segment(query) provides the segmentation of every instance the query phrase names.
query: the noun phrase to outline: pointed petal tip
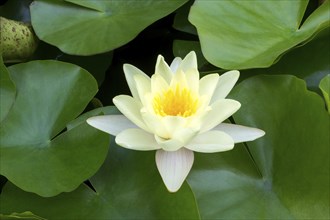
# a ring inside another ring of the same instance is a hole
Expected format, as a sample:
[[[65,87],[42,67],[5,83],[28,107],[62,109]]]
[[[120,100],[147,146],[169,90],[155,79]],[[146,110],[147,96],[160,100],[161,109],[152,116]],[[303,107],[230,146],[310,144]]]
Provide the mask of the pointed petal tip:
[[[192,167],[194,159],[194,155],[193,152],[185,148],[182,148],[177,151],[170,152],[162,150],[157,150],[155,155],[156,163],[158,169],[161,176],[166,187],[169,192],[174,193],[178,191],[181,187],[183,183],[188,175]]]

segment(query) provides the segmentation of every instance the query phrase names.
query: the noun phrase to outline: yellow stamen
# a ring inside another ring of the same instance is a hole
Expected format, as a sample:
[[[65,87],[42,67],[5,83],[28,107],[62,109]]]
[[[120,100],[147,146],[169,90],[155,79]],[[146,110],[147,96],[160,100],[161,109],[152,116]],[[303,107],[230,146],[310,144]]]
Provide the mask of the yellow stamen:
[[[197,96],[191,93],[191,91],[187,88],[182,88],[178,85],[176,85],[175,89],[171,88],[161,94],[155,95],[153,99],[153,108],[156,114],[163,116],[175,116],[188,117],[196,113],[199,105],[199,100]]]

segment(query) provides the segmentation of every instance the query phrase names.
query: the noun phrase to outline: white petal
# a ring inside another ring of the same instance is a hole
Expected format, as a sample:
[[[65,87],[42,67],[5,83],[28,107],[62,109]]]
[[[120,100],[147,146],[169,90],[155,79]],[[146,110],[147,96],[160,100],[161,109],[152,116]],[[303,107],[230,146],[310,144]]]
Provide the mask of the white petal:
[[[198,67],[197,64],[197,60],[196,53],[193,51],[192,51],[186,55],[186,56],[182,61],[179,68],[185,72],[192,68],[195,69],[199,68]]]
[[[159,55],[157,58],[157,60],[155,70],[155,74],[160,74],[165,80],[169,85],[170,82],[173,74],[171,69],[165,61],[163,56]]]
[[[157,167],[165,185],[169,192],[174,192],[178,191],[189,173],[193,164],[194,156],[193,152],[184,148],[182,148],[177,151],[172,152],[168,152],[163,150],[158,150],[156,153],[156,163]]]
[[[224,123],[222,123],[220,124],[213,129],[216,130],[222,131],[226,133],[232,137],[235,143],[239,143],[248,141],[252,141],[265,135],[265,133],[264,131],[257,128],[248,127],[240,125]]]
[[[215,102],[211,105],[211,109],[207,114],[202,120],[203,124],[202,125],[201,132],[204,132],[210,130],[219,124],[232,115],[240,108],[241,104],[237,101],[229,99],[222,99]]]
[[[115,140],[117,144],[125,148],[136,150],[144,151],[149,150],[153,150],[160,149],[160,147],[155,140],[153,135],[144,131],[140,129],[128,129],[123,131],[117,135]]]
[[[156,115],[156,114],[145,111],[141,111],[141,114],[144,121],[149,131],[150,131],[158,136],[165,138],[169,138],[170,136],[167,129],[166,128],[162,123],[161,117]]]
[[[180,65],[182,61],[183,60],[179,57],[176,57],[172,62],[170,65],[170,70],[171,68],[172,73],[175,73]]]
[[[123,68],[128,85],[133,97],[139,99],[140,99],[136,86],[136,82],[135,81],[134,76],[138,75],[146,79],[151,79],[146,74],[134,66],[129,64],[125,64],[124,63]]]
[[[95,116],[87,119],[86,122],[90,125],[100,130],[115,136],[121,132],[122,131],[131,128],[136,128],[138,127],[124,116],[122,115],[102,115],[100,116]]]
[[[219,75],[215,73],[216,74],[209,74],[201,78],[199,86],[199,94],[200,96],[204,96],[208,98],[208,102],[210,101],[213,95],[215,90],[218,83]]]
[[[198,94],[199,90],[199,73],[197,69],[191,69],[185,72],[185,74],[187,83],[190,89],[196,94]]]
[[[170,139],[165,139],[155,135],[155,138],[157,142],[161,147],[163,149],[167,151],[175,151],[186,145],[188,143],[198,134],[198,131],[195,130],[190,128],[184,128],[180,129],[177,129],[176,131]]]
[[[205,153],[210,153],[226,151],[233,149],[234,145],[234,140],[227,134],[221,131],[217,131],[213,130],[198,135],[185,146],[187,148],[193,151]]]
[[[140,75],[135,75],[134,78],[137,91],[141,101],[143,104],[144,106],[145,104],[145,98],[146,94],[151,92],[151,80],[150,78],[146,78]]]
[[[231,70],[233,71],[229,71],[223,74],[219,77],[218,83],[212,98],[211,103],[212,103],[217,100],[225,98],[229,93],[232,89],[237,81],[239,77],[239,71],[235,70]]]
[[[140,103],[133,98],[133,97],[125,95],[120,95],[113,98],[113,102],[118,109],[123,114],[131,121],[139,127],[147,131],[149,131],[147,127],[143,121],[140,111],[141,105],[141,103]]]
[[[158,74],[153,74],[151,78],[151,90],[152,94],[161,94],[168,89],[169,85],[163,77],[162,75]]]

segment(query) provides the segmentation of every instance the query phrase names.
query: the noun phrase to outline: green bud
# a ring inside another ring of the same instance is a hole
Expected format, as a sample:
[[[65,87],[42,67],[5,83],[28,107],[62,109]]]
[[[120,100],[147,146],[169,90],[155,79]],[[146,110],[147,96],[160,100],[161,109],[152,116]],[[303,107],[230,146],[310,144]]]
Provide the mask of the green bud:
[[[23,61],[30,57],[34,52],[37,46],[38,39],[33,32],[32,28],[27,24],[20,22],[0,17],[0,51],[2,55],[4,62],[18,62]]]

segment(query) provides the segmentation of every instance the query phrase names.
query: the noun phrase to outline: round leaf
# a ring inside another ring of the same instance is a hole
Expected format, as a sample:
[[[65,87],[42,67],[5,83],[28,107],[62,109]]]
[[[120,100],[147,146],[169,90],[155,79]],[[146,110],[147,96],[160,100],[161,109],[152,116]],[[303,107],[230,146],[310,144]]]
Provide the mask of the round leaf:
[[[252,5],[250,1],[207,1],[197,0],[192,7],[189,16],[189,20],[196,26],[201,43],[203,53],[206,59],[214,65],[226,69],[244,69],[256,67],[267,67],[272,65],[279,57],[282,54],[291,48],[309,39],[322,29],[330,26],[329,11],[329,1],[326,1],[319,7],[304,21],[302,20],[308,1],[255,1]]]
[[[291,76],[257,76],[244,81],[234,88],[231,98],[239,100],[242,104],[241,109],[233,116],[236,123],[260,128],[267,132],[265,136],[255,141],[247,143],[246,149],[241,145],[236,146],[234,151],[212,155],[196,155],[195,165],[188,180],[196,197],[202,218],[209,219],[221,218],[226,219],[329,219],[329,125],[329,116],[325,110],[321,97],[314,93],[306,90],[304,81]]]
[[[121,46],[127,43],[137,36],[141,31],[149,25],[172,12],[183,4],[188,0],[169,1],[171,0],[161,1],[138,1],[134,0],[122,1],[69,0],[65,1],[37,0],[31,6],[31,16],[32,24],[36,33],[41,40],[58,47],[63,51],[69,54],[84,55],[88,55],[100,53],[112,50]]]
[[[66,132],[61,133],[68,122],[78,116],[85,108],[88,103],[97,92],[97,84],[93,77],[86,71],[74,65],[56,61],[34,61],[28,63],[11,66],[9,72],[17,88],[17,94],[15,102],[0,128],[0,137],[1,141],[0,150],[1,155],[0,172],[13,183],[24,190],[36,193],[43,196],[53,196],[61,192],[74,190],[82,182],[94,174],[104,161],[108,143],[109,136],[92,128],[85,123],[78,126]]]
[[[157,170],[155,162],[155,152],[138,152],[125,149],[118,146],[112,141],[107,160],[98,172],[90,181],[96,192],[92,190],[85,185],[81,185],[78,189],[73,192],[59,195],[55,197],[45,199],[33,194],[24,192],[10,183],[5,185],[1,198],[2,210],[6,213],[28,209],[48,219],[56,218],[61,219],[199,219],[199,216],[194,197],[188,184],[184,183],[180,190],[174,194],[168,192],[165,187]]]

